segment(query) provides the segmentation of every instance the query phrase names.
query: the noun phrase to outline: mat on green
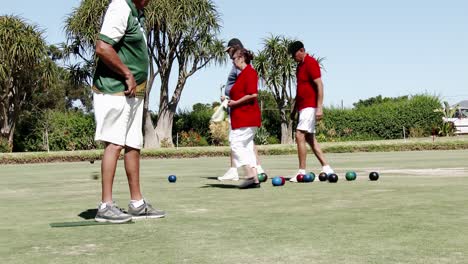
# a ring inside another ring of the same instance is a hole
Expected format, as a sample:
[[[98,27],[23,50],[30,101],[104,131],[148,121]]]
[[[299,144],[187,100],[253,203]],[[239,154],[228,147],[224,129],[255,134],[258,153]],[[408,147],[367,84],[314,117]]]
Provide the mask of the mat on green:
[[[136,222],[131,221],[123,223],[113,223],[105,222],[87,221],[77,221],[73,222],[66,222],[50,223],[50,227],[56,228],[59,227],[74,227],[83,226],[102,225],[109,225],[128,224],[133,224]]]

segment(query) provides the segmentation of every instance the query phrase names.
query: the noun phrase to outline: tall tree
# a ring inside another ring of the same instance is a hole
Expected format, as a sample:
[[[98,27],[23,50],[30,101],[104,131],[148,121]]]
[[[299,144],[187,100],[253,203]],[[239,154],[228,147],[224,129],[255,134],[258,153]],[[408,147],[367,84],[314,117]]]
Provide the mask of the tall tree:
[[[22,18],[15,16],[8,15],[4,16],[0,16],[0,117],[0,137],[8,140],[10,150],[13,146],[13,136],[18,118],[23,110],[29,106],[32,98],[37,92],[46,90],[56,82],[56,65],[48,56],[48,48],[42,35],[42,31],[37,26],[26,23]]]
[[[95,48],[103,17],[110,0],[83,0],[79,6],[73,9],[71,13],[66,17],[64,26],[67,39],[66,43],[61,44],[59,48],[62,53],[61,57],[65,62],[65,68],[68,73],[68,83],[66,91],[66,95],[69,103],[74,100],[79,100],[89,111],[91,108],[91,91],[92,79],[96,65],[95,54]]]
[[[214,4],[211,0],[152,0],[145,9],[148,46],[151,61],[145,101],[145,147],[159,147],[162,140],[172,142],[171,138],[174,116],[187,80],[199,70],[212,63],[223,63],[226,57],[223,51],[223,42],[215,37],[219,32],[219,15]],[[89,80],[94,68],[94,49],[103,15],[109,0],[83,0],[80,6],[73,11],[67,18],[65,27],[68,38],[68,44],[64,47],[70,54],[74,54],[82,59],[82,64],[72,66],[77,77],[81,77],[81,80]],[[149,96],[158,75],[161,83],[156,126],[152,123],[149,110]],[[169,92],[169,80],[175,66],[177,70],[177,81],[171,96]]]
[[[293,110],[294,104],[294,98],[293,89],[296,85],[296,63],[288,53],[288,45],[295,40],[291,40],[281,35],[277,36],[272,35],[264,39],[263,43],[264,47],[257,55],[254,60],[254,65],[258,72],[259,77],[262,81],[261,84],[269,89],[273,95],[280,114],[281,130],[281,144],[289,144],[293,142],[293,120],[291,120],[290,115]],[[324,58],[317,58],[320,65]]]
[[[219,14],[214,3],[210,0],[159,0],[150,2],[146,9],[147,26],[149,30],[148,42],[152,63],[150,67],[150,73],[146,97],[147,99],[152,89],[155,78],[159,75],[161,83],[158,110],[158,118],[155,127],[149,115],[149,100],[145,101],[146,118],[145,125],[145,147],[159,147],[162,140],[172,142],[173,119],[184,88],[188,79],[198,71],[211,63],[224,63],[226,58],[224,51],[223,42],[216,37],[219,32]],[[174,66],[177,70],[177,80],[172,96],[169,92],[169,81]]]
[[[290,117],[294,103],[294,98],[292,92],[292,86],[294,85],[296,64],[288,53],[288,45],[293,41],[283,36],[273,36],[273,35],[263,40],[264,48],[259,52],[254,61],[254,65],[258,72],[262,84],[270,90],[273,95],[280,114],[281,130],[281,144],[289,144],[293,142],[292,137],[293,123]]]

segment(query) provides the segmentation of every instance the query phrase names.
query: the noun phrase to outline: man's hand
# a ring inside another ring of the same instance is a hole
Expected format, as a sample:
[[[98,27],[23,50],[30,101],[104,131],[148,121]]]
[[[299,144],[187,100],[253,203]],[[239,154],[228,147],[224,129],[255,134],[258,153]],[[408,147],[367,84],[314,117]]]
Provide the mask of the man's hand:
[[[315,112],[316,120],[318,121],[322,119],[323,117],[323,111],[322,107],[318,107],[317,109],[316,107],[316,114]]]
[[[136,95],[136,89],[137,85],[135,80],[133,74],[130,73],[130,74],[126,76],[126,80],[125,81],[127,88],[128,89],[124,92],[126,96],[131,97],[135,97]]]
[[[226,96],[221,96],[220,99],[222,103],[226,98]]]

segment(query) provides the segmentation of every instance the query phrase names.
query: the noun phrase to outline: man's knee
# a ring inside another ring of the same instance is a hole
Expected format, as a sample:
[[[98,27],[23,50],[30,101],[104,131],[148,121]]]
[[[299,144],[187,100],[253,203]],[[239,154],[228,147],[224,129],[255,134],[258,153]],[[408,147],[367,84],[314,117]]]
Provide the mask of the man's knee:
[[[298,130],[297,130],[295,135],[296,139],[296,142],[304,142],[305,140],[306,133],[302,131]]]
[[[123,150],[121,149],[125,149],[124,148],[123,146],[111,143],[107,143],[106,148],[107,149],[113,151],[119,152]]]

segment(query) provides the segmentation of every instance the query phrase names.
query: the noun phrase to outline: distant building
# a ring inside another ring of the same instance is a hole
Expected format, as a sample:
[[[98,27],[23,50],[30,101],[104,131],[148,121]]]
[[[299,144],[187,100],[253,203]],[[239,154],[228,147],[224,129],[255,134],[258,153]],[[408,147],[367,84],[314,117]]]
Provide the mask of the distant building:
[[[461,108],[463,108],[468,109],[468,100],[463,100],[453,106],[457,106],[457,105]]]

